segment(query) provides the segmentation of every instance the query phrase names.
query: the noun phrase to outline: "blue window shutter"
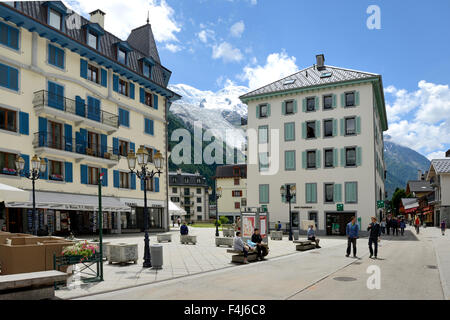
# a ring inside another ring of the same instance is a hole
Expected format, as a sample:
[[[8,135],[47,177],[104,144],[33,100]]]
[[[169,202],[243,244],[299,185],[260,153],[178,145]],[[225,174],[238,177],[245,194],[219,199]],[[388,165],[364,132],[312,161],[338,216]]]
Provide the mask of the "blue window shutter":
[[[22,134],[29,135],[29,114],[25,112],[20,112],[19,115],[19,133]]]
[[[80,165],[81,184],[87,184],[88,182],[88,169],[87,165]]]
[[[145,180],[143,178],[140,182],[141,186],[141,190],[142,192],[145,188],[144,189],[144,184]]]
[[[117,75],[114,74],[113,77],[113,91],[118,92],[119,79]]]
[[[45,118],[39,117],[39,147],[46,146],[47,136],[47,119]]]
[[[135,152],[135,143],[131,142],[130,143],[130,151]]]
[[[154,179],[155,187],[155,192],[160,192],[159,181],[159,177],[155,177]]]
[[[119,172],[118,170],[114,170],[113,173],[113,185],[115,188],[119,188],[120,186],[120,180],[119,182],[120,178]]]
[[[101,71],[101,84],[103,87],[107,87],[107,70],[102,68]]]
[[[101,156],[103,157],[104,155],[107,151],[107,136],[105,134],[101,134],[101,147],[100,145],[101,149]]]
[[[118,138],[113,138],[113,154],[118,155],[119,153],[119,142]]]
[[[144,119],[145,123],[144,128],[144,132],[149,134],[150,132],[149,126],[149,122],[150,120],[146,118]]]
[[[65,168],[65,173],[64,177],[66,182],[72,183],[73,181],[73,166],[71,162],[65,162],[64,166]]]
[[[119,125],[123,125],[123,111],[120,107],[118,111],[119,115],[118,116],[119,118]]]
[[[25,162],[24,168],[24,172],[23,172],[19,175],[24,176],[25,176],[24,173],[28,172],[30,169],[30,159],[29,155],[23,154],[21,154],[21,156]]]
[[[129,118],[130,112],[127,110],[125,110],[125,122],[127,127],[131,126],[130,125],[130,121]]]
[[[135,173],[131,173],[131,188],[132,190],[136,190],[136,175]]]
[[[65,150],[68,151],[72,152],[72,126],[68,124],[64,124],[64,130],[65,146]]]
[[[140,87],[140,91],[139,89],[140,95],[140,102],[144,104],[145,102],[145,92],[144,88]]]
[[[80,75],[82,78],[87,79],[87,61],[83,59],[80,59]]]
[[[102,168],[101,171],[102,174],[103,172],[102,185],[103,187],[107,187],[108,185],[108,170],[106,168]]]
[[[154,135],[154,120],[151,120],[150,118],[150,134],[153,135]]]
[[[134,83],[130,82],[129,85],[130,83],[130,97],[131,99],[135,99],[135,87]]]
[[[153,95],[154,101],[154,105],[153,103],[154,109],[158,110],[158,95],[156,94]]]
[[[81,147],[81,153],[85,154],[86,153],[87,143],[87,130],[85,129],[80,129],[80,135],[81,141],[80,139]]]
[[[77,96],[75,97],[76,107],[76,114],[82,117],[85,117],[86,113],[85,108],[85,100],[80,97],[81,96]]]

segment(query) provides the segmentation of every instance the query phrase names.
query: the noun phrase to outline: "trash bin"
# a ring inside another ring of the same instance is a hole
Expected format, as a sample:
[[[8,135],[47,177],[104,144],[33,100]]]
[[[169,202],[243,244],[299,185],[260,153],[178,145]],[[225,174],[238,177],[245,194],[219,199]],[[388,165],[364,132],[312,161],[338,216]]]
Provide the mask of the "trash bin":
[[[163,246],[159,244],[153,244],[155,245],[151,245],[150,248],[151,260],[152,268],[157,269],[161,269],[163,265]]]
[[[295,240],[299,240],[299,230],[293,230],[293,239]]]

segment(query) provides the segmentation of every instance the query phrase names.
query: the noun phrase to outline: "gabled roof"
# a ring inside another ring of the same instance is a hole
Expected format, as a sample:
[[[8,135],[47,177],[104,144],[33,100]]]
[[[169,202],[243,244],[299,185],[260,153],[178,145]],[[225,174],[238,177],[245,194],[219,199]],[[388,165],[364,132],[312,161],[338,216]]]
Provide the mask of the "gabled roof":
[[[433,187],[431,185],[429,181],[408,181],[407,185],[408,184],[410,192],[426,192],[433,191]]]
[[[450,159],[439,159],[437,160],[432,160],[431,165],[432,166],[433,166],[437,174],[444,173],[450,173]]]
[[[380,75],[366,72],[329,66],[324,66],[323,70],[318,70],[316,66],[313,65],[294,74],[257,89],[242,96],[239,98],[244,99],[261,95],[292,90],[336,83],[357,80],[371,79],[372,78],[380,77]],[[292,83],[288,80],[292,80],[295,82]]]
[[[132,30],[127,40],[130,45],[136,49],[143,53],[147,56],[150,57],[159,64],[160,63],[160,59],[155,40],[153,34],[151,26],[148,22],[147,24],[140,27]]]
[[[406,209],[414,208],[419,206],[418,199],[416,198],[402,198],[401,200],[404,207]]]
[[[196,174],[181,172],[183,173],[173,172],[169,172],[169,185],[172,186],[187,186],[204,187],[208,187],[208,185],[205,177],[201,176],[200,174]],[[197,182],[197,179],[200,179],[200,183]]]

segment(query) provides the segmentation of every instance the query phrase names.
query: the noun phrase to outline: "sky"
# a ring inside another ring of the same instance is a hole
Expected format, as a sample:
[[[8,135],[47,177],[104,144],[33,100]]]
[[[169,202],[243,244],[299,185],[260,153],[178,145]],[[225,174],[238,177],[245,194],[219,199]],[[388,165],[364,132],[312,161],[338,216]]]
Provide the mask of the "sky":
[[[98,8],[105,12],[105,29],[125,40],[131,30],[146,23],[148,13],[157,43],[162,64],[173,71],[170,84],[184,84],[206,91],[218,91],[227,86],[243,86],[254,89],[296,72],[315,63],[315,55],[321,53],[325,54],[325,64],[381,74],[383,79],[389,130],[385,133],[390,140],[411,148],[431,159],[444,157],[444,152],[450,148],[450,0],[421,1],[355,0],[336,1],[332,0],[312,1],[298,0],[113,0],[66,0],[66,5],[88,18],[90,12]]]

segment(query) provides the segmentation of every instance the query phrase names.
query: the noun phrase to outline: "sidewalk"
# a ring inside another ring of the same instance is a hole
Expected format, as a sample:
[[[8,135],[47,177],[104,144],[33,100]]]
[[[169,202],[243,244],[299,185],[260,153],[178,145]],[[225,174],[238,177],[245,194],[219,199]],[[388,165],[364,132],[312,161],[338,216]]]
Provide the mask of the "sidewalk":
[[[237,267],[231,263],[231,255],[226,252],[228,247],[215,247],[215,228],[190,228],[190,234],[197,235],[197,245],[180,245],[179,234],[177,230],[172,230],[172,243],[160,243],[163,247],[163,268],[160,270],[146,269],[142,267],[142,262],[144,246],[143,234],[116,237],[112,236],[105,237],[103,241],[113,243],[138,243],[139,260],[137,264],[120,265],[104,263],[104,282],[81,284],[74,289],[64,288],[56,291],[56,297],[63,299],[67,299],[100,293],[173,279],[228,268]],[[270,251],[267,259],[297,254],[295,245],[288,241],[287,236],[281,241],[269,241]],[[321,241],[322,247],[332,247],[340,245],[346,242],[345,237],[324,237]],[[150,244],[157,243],[155,234],[150,239]]]

